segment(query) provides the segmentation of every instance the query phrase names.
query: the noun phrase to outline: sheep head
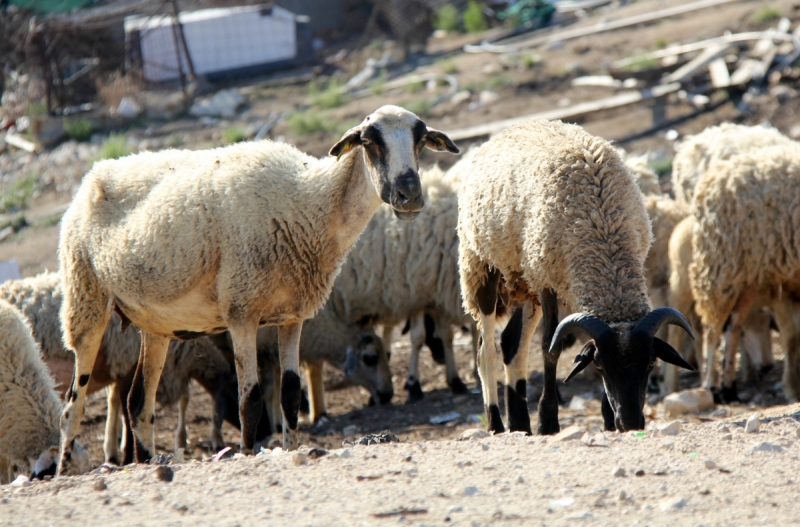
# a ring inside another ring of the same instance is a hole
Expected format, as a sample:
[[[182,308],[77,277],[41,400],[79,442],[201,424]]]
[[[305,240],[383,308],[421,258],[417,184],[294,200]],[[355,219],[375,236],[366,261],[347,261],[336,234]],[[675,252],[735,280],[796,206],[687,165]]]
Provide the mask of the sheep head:
[[[382,201],[392,206],[397,217],[404,220],[414,219],[423,208],[424,202],[419,174],[419,154],[424,146],[436,151],[446,151],[459,154],[459,149],[447,135],[429,127],[413,113],[396,106],[387,105],[380,108],[365,118],[363,122],[346,132],[342,138],[331,148],[329,154],[338,158],[347,153],[360,147],[366,167],[375,190]]]
[[[658,357],[664,361],[690,370],[694,369],[666,342],[653,335],[665,324],[673,324],[683,328],[694,338],[689,324],[681,313],[671,308],[659,308],[649,313],[637,323],[623,323],[610,326],[600,319],[590,314],[578,313],[565,318],[556,328],[549,351],[552,352],[560,347],[566,338],[576,332],[582,332],[591,338],[576,357],[574,367],[564,382],[568,381],[593,362],[602,378],[608,400],[614,412],[614,421],[617,431],[643,429],[645,424],[643,412],[648,377]]]
[[[390,402],[394,394],[391,373],[389,366],[389,355],[384,348],[382,339],[369,332],[365,332],[359,339],[355,346],[347,347],[344,371],[347,383],[363,386],[371,393],[371,404],[375,402],[386,404]]]

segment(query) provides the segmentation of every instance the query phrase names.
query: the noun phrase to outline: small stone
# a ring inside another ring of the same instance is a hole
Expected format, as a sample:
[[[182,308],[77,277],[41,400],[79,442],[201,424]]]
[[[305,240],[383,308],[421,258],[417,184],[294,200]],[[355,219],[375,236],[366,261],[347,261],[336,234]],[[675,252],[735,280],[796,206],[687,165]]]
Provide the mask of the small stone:
[[[721,437],[722,440],[732,440],[732,434],[728,433],[724,434]]]
[[[758,433],[760,428],[760,420],[758,414],[754,413],[748,418],[745,424],[745,433]]]
[[[574,504],[575,502],[574,498],[570,497],[565,497],[567,498],[563,498],[550,501],[549,506],[554,509],[559,508],[565,508],[570,506]]]
[[[169,467],[165,465],[160,465],[155,469],[155,474],[158,480],[164,482],[171,482],[174,477],[174,471]]]
[[[339,456],[340,457],[346,459],[351,457],[351,451],[348,449],[343,449]]]
[[[625,490],[621,490],[618,496],[618,500],[621,501],[622,501],[626,500],[627,496]]]
[[[580,512],[565,516],[565,519],[570,520],[582,520],[589,519],[593,518],[593,515],[588,511],[582,511],[584,512]]]
[[[471,92],[467,90],[463,90],[455,93],[451,98],[451,103],[455,105],[461,104],[467,101],[471,98]]]
[[[777,444],[768,441],[764,441],[754,446],[750,451],[751,453],[770,452],[784,452],[783,447]]]
[[[569,410],[580,411],[585,411],[586,407],[585,401],[580,395],[576,395],[572,397],[569,406]]]
[[[185,505],[181,504],[177,502],[173,502],[171,505],[173,509],[181,513],[184,513],[188,511],[188,507]]]
[[[719,429],[720,432],[724,434],[726,433],[730,433],[730,428],[726,425],[722,425]]]
[[[349,426],[345,426],[342,430],[342,434],[345,436],[352,436],[358,433],[359,429],[356,425],[347,425]]]
[[[658,428],[658,430],[664,435],[671,436],[678,435],[681,431],[681,424],[679,420],[675,420]]]
[[[667,418],[674,418],[681,414],[689,412],[700,411],[713,407],[714,403],[713,398],[713,394],[708,390],[700,388],[688,390],[670,394],[664,398],[664,407]]]
[[[303,465],[307,463],[308,459],[308,455],[304,453],[300,452],[295,452],[292,456],[292,463],[295,465]]]
[[[29,478],[27,476],[20,474],[15,480],[10,483],[10,486],[15,487],[27,487],[31,485]]]
[[[641,477],[645,475],[645,471],[641,469],[640,469],[636,471],[635,474],[637,477]]]
[[[471,496],[475,495],[478,491],[478,488],[474,486],[469,486],[464,488],[464,495],[467,496]]]
[[[717,468],[717,466],[715,462],[712,460],[708,459],[704,461],[704,463],[707,469],[711,469],[712,470]]]
[[[617,467],[612,471],[612,475],[615,477],[625,477],[626,473],[625,469],[621,467]]]
[[[520,484],[524,484],[525,482],[525,481],[522,475],[517,478],[517,483]]]
[[[660,503],[660,507],[662,511],[678,510],[684,508],[688,502],[684,498],[680,497],[678,498],[673,498],[665,500]]]
[[[566,428],[554,436],[549,442],[561,442],[566,441],[577,440],[581,439],[585,432],[585,428],[578,425],[573,425]]]
[[[459,505],[455,505],[457,506],[452,506],[448,508],[447,513],[450,514],[451,514],[464,511],[463,510],[463,507]]]
[[[96,491],[103,491],[107,489],[108,488],[106,483],[104,479],[100,478],[95,481],[93,488]]]
[[[459,440],[475,440],[485,438],[490,436],[489,432],[483,429],[467,429],[459,436]]]
[[[666,448],[667,449],[671,449],[675,446],[675,441],[672,439],[666,439],[662,441],[662,447]]]
[[[481,446],[482,450],[485,451],[489,450],[489,446],[485,444],[482,443]]]
[[[800,437],[800,428],[799,426],[796,430],[796,435],[799,439]]]
[[[317,448],[311,448],[308,453],[308,457],[311,459],[318,459],[328,454],[328,451],[323,449]]]

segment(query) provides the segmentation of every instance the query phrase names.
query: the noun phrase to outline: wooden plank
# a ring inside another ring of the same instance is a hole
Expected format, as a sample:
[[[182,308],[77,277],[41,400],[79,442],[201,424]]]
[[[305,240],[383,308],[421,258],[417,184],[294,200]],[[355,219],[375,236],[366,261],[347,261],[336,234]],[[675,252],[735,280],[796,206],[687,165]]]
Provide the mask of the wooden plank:
[[[718,58],[709,63],[709,69],[712,85],[716,88],[723,88],[731,86],[731,77],[726,62],[724,58]]]
[[[6,144],[31,153],[35,151],[37,146],[36,144],[28,140],[17,134],[7,133],[4,140],[5,140]]]
[[[547,35],[537,36],[512,45],[492,45],[492,51],[499,52],[508,52],[537,46],[559,41],[564,41],[641,24],[658,21],[664,18],[685,14],[704,9],[742,1],[743,0],[703,0],[688,4],[664,9],[609,22],[601,22],[590,26],[563,31]]]
[[[621,107],[652,99],[658,98],[680,90],[680,83],[656,86],[649,90],[624,92],[604,99],[582,103],[566,108],[559,108],[539,113],[492,122],[450,132],[447,135],[454,141],[478,137],[494,135],[514,124],[531,119],[542,119],[555,120],[572,119],[599,111]]]
[[[708,48],[699,55],[674,72],[665,77],[662,83],[668,84],[676,82],[684,82],[694,75],[699,71],[704,68],[711,62],[723,56],[733,45],[729,43],[716,45]]]
[[[733,73],[731,76],[731,85],[736,86],[748,83],[753,78],[762,75],[761,65],[761,61],[753,59],[744,59],[739,66]]]

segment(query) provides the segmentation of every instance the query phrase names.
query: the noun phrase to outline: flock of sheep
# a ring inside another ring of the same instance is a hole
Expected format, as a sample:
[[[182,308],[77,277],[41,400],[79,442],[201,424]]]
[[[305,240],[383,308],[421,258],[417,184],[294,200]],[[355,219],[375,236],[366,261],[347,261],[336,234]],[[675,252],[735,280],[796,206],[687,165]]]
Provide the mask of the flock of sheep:
[[[312,422],[325,415],[322,362],[341,368],[347,382],[365,387],[375,403],[389,403],[394,395],[389,364],[392,329],[408,319],[413,350],[406,385],[409,402],[424,397],[419,380],[419,353],[424,343],[438,340],[448,384],[454,393],[466,392],[452,352],[454,328],[470,327],[490,432],[505,431],[497,394],[497,357],[503,360],[507,428],[532,433],[527,397],[528,349],[534,331],[541,324],[545,382],[538,408],[538,433],[559,432],[556,369],[559,354],[579,337],[587,337],[566,381],[592,364],[604,382],[603,415],[607,430],[641,429],[648,379],[661,358],[663,394],[678,389],[676,367],[702,366],[702,383],[725,401],[736,400],[735,355],[741,340],[746,351],[741,362],[755,369],[772,366],[769,332],[774,318],[785,355],[783,393],[793,402],[800,393],[800,309],[800,145],[773,130],[726,124],[686,139],[676,153],[673,168],[674,199],[662,194],[657,179],[641,158],[629,157],[577,125],[532,120],[512,127],[464,154],[450,170],[418,170],[421,149],[459,153],[453,141],[401,107],[383,106],[345,134],[325,159],[312,158],[285,144],[262,141],[197,152],[168,150],[95,163],[62,220],[58,271],[0,285],[0,483],[20,471],[35,477],[86,472],[91,467],[86,449],[77,441],[86,395],[109,386],[104,456],[109,463],[145,462],[155,454],[155,403],[180,406],[174,448],[186,448],[186,410],[192,378],[214,399],[212,446],[221,449],[223,420],[241,429],[241,451],[250,454],[280,429],[285,449],[296,448],[303,364]],[[724,352],[722,375],[717,372],[717,350]],[[703,334],[697,346],[685,337]]]

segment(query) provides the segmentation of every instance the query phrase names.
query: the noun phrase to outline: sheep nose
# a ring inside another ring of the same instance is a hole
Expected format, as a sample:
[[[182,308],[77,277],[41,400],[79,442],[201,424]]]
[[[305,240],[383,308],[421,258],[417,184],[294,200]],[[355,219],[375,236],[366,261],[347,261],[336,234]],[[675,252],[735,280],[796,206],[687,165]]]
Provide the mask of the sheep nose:
[[[379,399],[381,405],[390,403],[393,397],[393,391],[389,391],[387,392],[378,392]]]
[[[397,178],[394,184],[394,191],[391,205],[397,211],[405,213],[416,213],[422,210],[424,202],[420,180],[418,175],[414,170],[409,170]]]

